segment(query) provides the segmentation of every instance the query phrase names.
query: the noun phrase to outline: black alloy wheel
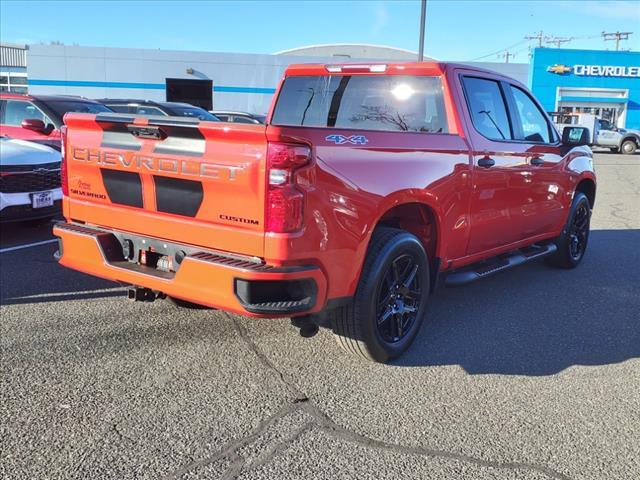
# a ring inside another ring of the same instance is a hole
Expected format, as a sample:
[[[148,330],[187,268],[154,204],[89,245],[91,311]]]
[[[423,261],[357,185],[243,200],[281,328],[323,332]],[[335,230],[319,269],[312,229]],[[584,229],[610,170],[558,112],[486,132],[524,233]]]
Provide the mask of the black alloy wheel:
[[[426,316],[430,283],[430,266],[428,256],[421,241],[414,234],[395,228],[385,226],[376,228],[371,237],[355,296],[350,303],[327,312],[339,345],[346,351],[371,361],[386,362],[399,356],[407,350],[415,339]]]
[[[417,259],[411,254],[403,254],[393,260],[385,273],[378,292],[376,302],[377,307],[376,316],[377,331],[383,340],[388,343],[395,343],[403,339],[413,326],[416,320],[420,303],[421,293],[419,266]]]
[[[555,253],[545,258],[546,262],[555,266],[563,268],[575,268],[580,264],[585,254],[588,243],[590,228],[591,205],[585,194],[581,192],[575,192],[574,196],[566,224],[561,235],[554,239],[557,249]]]
[[[590,214],[587,202],[579,204],[572,221],[569,232],[569,253],[574,261],[579,261],[585,253],[586,249],[589,230],[589,220]]]

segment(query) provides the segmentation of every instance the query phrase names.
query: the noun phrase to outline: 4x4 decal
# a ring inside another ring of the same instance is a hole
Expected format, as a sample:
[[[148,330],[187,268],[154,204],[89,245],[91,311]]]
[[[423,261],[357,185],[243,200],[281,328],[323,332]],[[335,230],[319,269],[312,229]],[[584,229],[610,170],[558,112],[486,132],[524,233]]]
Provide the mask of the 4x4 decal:
[[[337,145],[342,145],[347,143],[351,144],[360,145],[364,145],[368,143],[368,139],[363,135],[355,135],[347,136],[336,134],[325,137],[325,140],[333,142]]]

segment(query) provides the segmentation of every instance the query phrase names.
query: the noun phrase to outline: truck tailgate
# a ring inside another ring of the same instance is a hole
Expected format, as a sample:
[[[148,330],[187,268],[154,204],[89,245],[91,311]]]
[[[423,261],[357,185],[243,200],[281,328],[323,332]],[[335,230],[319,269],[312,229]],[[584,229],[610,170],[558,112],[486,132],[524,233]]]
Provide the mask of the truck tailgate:
[[[125,114],[104,114],[94,115],[74,113],[66,116],[67,133],[65,147],[68,194],[64,202],[64,214],[66,219],[191,245],[261,257],[264,249],[265,171],[267,143],[264,125],[234,125],[174,117],[136,117]]]

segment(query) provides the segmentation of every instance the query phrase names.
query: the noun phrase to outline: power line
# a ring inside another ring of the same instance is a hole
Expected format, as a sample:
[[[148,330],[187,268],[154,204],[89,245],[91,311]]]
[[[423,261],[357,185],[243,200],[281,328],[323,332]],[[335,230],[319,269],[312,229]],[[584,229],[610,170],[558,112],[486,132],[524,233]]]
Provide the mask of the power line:
[[[545,43],[554,44],[557,48],[561,48],[561,47],[563,43],[567,43],[573,40],[575,38],[571,37],[549,37],[545,38]]]
[[[524,39],[514,44],[488,54],[477,57],[470,60],[471,62],[484,59],[489,57],[496,56],[507,59],[507,52],[509,58],[513,58],[515,54],[519,53],[523,49],[513,52],[512,49],[530,41],[535,40],[538,48],[544,48],[543,43],[555,45],[558,48],[562,48],[562,44],[577,40],[584,40],[589,39],[602,38],[606,41],[612,40],[616,40],[616,50],[619,50],[619,44],[620,40],[626,40],[634,32],[614,32],[610,33],[604,32],[594,35],[589,35],[566,37],[561,37],[548,35],[544,35],[543,30],[536,34],[524,36]]]
[[[523,37],[527,40],[537,40],[538,42],[538,47],[540,48],[542,47],[542,43],[545,38],[542,31],[540,31],[537,35],[529,36],[527,36]]]
[[[603,31],[601,35],[604,41],[611,41],[615,40],[616,44],[615,51],[619,51],[620,40],[628,40],[629,36],[634,32],[622,32],[616,31],[618,32],[608,33]]]
[[[514,44],[496,51],[489,54],[478,57],[468,61],[474,61],[483,59],[489,57],[494,56],[509,50],[522,44],[527,42],[527,38]]]

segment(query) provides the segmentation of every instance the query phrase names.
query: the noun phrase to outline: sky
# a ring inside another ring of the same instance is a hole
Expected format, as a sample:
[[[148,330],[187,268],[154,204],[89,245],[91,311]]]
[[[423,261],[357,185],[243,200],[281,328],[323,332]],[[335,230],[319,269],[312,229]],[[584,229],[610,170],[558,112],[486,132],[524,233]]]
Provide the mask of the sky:
[[[420,4],[419,0],[366,1],[310,0],[266,1],[179,1],[165,0],[143,1],[28,1],[0,0],[0,41],[19,43],[49,43],[54,41],[72,45],[252,53],[272,53],[300,46],[335,43],[361,43],[385,45],[418,51]],[[541,32],[546,36],[574,38],[571,42],[563,44],[563,48],[613,49],[616,42],[603,42],[600,32],[633,31],[628,41],[621,42],[621,48],[640,51],[640,1],[555,1],[551,0],[523,1],[512,0],[488,1],[427,0],[425,55],[441,60],[459,60],[505,61],[504,52],[509,50],[511,62],[528,62],[528,49],[537,42],[523,37]]]

